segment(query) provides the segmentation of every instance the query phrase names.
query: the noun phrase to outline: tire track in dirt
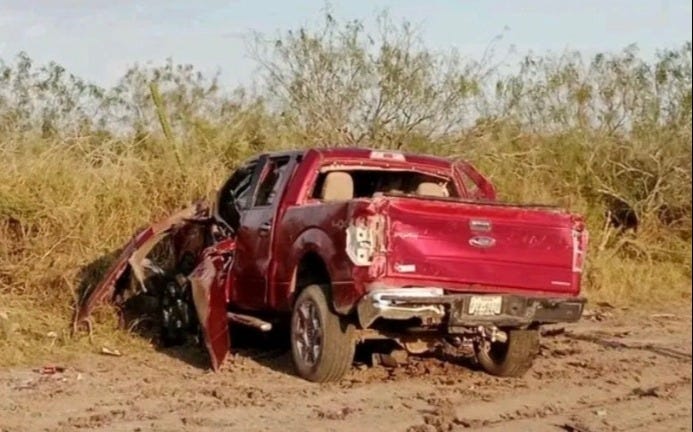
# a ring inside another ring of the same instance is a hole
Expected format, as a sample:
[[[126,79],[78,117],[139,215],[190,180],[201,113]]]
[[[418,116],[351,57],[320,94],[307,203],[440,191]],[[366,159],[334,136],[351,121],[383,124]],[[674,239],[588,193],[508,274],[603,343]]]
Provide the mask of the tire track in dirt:
[[[631,331],[617,333],[603,332],[581,334],[572,332],[560,332],[564,337],[557,342],[544,342],[542,348],[545,357],[564,358],[565,369],[548,367],[538,362],[535,368],[535,375],[552,380],[569,375],[573,383],[567,388],[561,386],[550,398],[540,398],[533,403],[525,402],[532,399],[532,394],[527,394],[525,398],[514,395],[510,398],[493,399],[485,403],[474,403],[457,414],[448,398],[423,415],[424,423],[412,427],[411,430],[447,431],[468,429],[475,430],[523,430],[539,418],[549,431],[573,423],[580,413],[591,413],[598,418],[604,416],[610,411],[620,411],[622,405],[641,404],[641,397],[655,397],[659,399],[657,412],[643,410],[649,414],[631,423],[611,422],[601,418],[599,427],[592,430],[633,430],[639,423],[649,430],[654,425],[672,420],[690,419],[690,395],[691,389],[690,354],[651,343],[625,343],[612,338],[627,336]],[[598,352],[609,352],[611,361],[617,360],[616,365],[595,364],[594,360],[584,356],[592,350],[584,342],[598,345]],[[681,377],[675,380],[661,381],[660,375],[662,359],[656,357],[663,357],[665,363],[671,363],[671,368],[679,370]],[[634,371],[634,377],[630,390],[623,385]],[[630,350],[645,352],[646,357],[633,357]],[[568,372],[571,366],[580,369],[584,373]],[[688,402],[672,404],[671,400],[676,401],[683,400]],[[684,431],[690,422],[682,421]],[[629,415],[623,418],[632,419],[637,416]],[[628,362],[628,367],[624,368],[622,362]],[[547,389],[540,390],[546,397]],[[649,401],[648,407],[656,405]],[[671,410],[668,416],[662,413]],[[535,423],[532,430],[538,430]],[[599,386],[603,382],[609,386]],[[608,389],[617,386],[618,390]]]
[[[154,352],[115,358],[89,355],[67,365],[66,372],[46,377],[27,370],[0,371],[0,431],[43,431],[201,431],[224,430],[281,432],[311,430],[346,432],[368,431],[430,431],[503,430],[561,431],[570,426],[588,431],[665,430],[691,430],[691,318],[663,319],[622,314],[599,321],[588,320],[562,328],[551,328],[542,339],[541,353],[529,375],[521,379],[498,379],[462,364],[431,358],[414,358],[406,365],[392,369],[358,365],[338,384],[316,385],[293,377],[288,354],[282,351],[264,352],[248,349],[235,354],[219,375],[200,369],[202,352]]]
[[[596,419],[600,425],[596,430],[630,430],[637,426],[644,426],[665,420],[685,417],[691,413],[686,404],[672,405],[672,400],[678,400],[687,390],[690,394],[690,379],[681,379],[676,381],[659,385],[669,396],[656,396],[663,399],[657,404],[661,406],[654,419],[648,415],[634,422],[632,417],[630,423],[610,424],[607,420],[614,411],[632,411],[623,407],[644,405],[651,408],[653,401],[645,401],[632,391],[615,395],[605,395],[603,391],[593,395],[586,391],[561,396],[554,391],[550,402],[544,399],[526,403],[526,399],[515,396],[501,398],[485,403],[473,403],[462,410],[455,410],[450,399],[439,401],[434,409],[427,410],[423,417],[425,425],[434,425],[436,431],[467,430],[524,430],[523,426],[539,420],[550,429],[554,426],[570,424],[586,424]],[[667,410],[671,411],[668,416],[663,414]],[[633,412],[642,412],[642,410],[633,410]],[[587,421],[580,419],[586,417]]]

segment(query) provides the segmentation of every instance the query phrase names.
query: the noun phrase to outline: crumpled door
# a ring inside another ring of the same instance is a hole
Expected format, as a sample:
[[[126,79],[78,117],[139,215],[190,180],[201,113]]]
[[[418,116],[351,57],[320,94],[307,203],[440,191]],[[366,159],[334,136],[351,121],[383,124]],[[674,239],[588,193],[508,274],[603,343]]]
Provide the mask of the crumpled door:
[[[202,260],[189,276],[193,300],[198,317],[205,344],[210,357],[212,367],[216,372],[220,368],[229,352],[230,344],[227,312],[226,308],[229,294],[233,282],[229,271],[233,263],[233,257],[236,245],[234,240],[227,239],[205,250]]]

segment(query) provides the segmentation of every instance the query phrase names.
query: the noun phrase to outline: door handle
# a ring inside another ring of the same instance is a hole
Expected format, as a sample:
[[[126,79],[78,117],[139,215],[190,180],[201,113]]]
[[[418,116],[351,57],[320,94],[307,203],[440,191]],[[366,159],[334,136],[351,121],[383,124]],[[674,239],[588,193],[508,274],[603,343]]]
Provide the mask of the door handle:
[[[270,229],[271,229],[272,223],[271,221],[266,221],[259,226],[259,230],[260,234],[265,234],[269,233]]]

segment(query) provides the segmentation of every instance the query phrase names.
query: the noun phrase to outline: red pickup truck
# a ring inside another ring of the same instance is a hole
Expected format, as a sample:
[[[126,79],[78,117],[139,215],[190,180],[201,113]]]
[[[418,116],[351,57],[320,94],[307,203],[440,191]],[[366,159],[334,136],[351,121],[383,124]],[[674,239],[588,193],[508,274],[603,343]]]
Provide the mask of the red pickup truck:
[[[202,333],[214,370],[219,368],[230,348],[229,322],[267,331],[277,326],[290,326],[291,349],[296,371],[302,378],[319,382],[338,380],[351,367],[357,343],[372,339],[390,339],[411,353],[422,353],[443,345],[466,348],[487,372],[500,376],[519,376],[528,371],[538,351],[540,324],[578,321],[585,302],[579,293],[588,235],[582,217],[551,206],[509,204],[497,201],[493,185],[470,164],[428,156],[364,149],[336,148],[265,154],[245,162],[221,187],[211,207],[201,202],[139,232],[123,250],[100,284],[84,297],[75,315],[75,326],[87,321],[95,306],[106,299],[123,306],[132,295],[147,294],[159,298],[163,338],[168,343],[178,343],[186,332],[196,327]],[[175,256],[171,265],[159,264],[149,257],[154,247],[167,238]]]

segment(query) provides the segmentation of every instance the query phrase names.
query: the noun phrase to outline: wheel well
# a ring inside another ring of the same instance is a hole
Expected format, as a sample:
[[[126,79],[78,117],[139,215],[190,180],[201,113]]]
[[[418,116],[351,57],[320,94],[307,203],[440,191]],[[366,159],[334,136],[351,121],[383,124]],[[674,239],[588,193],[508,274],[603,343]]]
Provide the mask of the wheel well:
[[[293,299],[295,299],[304,287],[315,284],[328,288],[330,284],[330,276],[326,266],[322,258],[316,252],[308,252],[301,260],[296,270],[295,281],[293,293]]]

